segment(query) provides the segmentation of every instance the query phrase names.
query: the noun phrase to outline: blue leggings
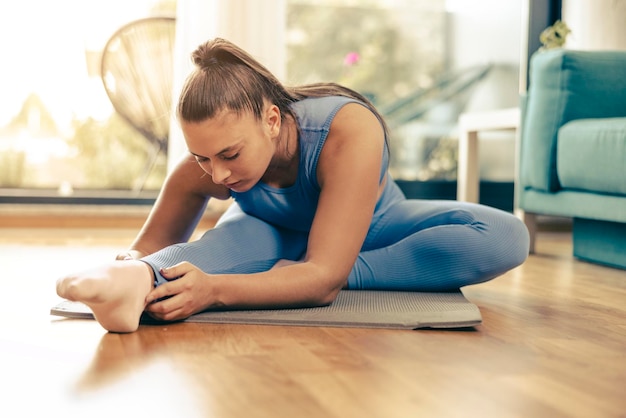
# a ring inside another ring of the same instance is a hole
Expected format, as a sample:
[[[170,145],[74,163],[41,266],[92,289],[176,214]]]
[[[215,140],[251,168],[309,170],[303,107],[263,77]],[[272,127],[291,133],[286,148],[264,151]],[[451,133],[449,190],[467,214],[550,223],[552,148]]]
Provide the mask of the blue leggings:
[[[525,225],[512,214],[486,206],[455,201],[401,200],[394,203],[373,221],[359,256],[348,278],[348,289],[374,289],[441,292],[453,291],[465,286],[488,281],[523,263],[529,252],[529,236]],[[308,234],[274,226],[242,212],[234,203],[223,216],[215,227],[209,230],[197,241],[173,245],[142,259],[154,268],[157,286],[167,281],[158,273],[160,267],[167,267],[187,260],[204,271],[211,274],[252,273],[269,270],[280,259],[299,260],[306,251]]]

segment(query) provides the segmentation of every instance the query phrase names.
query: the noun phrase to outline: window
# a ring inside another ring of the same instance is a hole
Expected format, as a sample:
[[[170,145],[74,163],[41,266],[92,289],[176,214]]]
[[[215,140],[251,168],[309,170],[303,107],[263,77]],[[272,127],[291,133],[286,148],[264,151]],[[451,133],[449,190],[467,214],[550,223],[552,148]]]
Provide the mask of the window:
[[[396,179],[427,181],[432,180],[456,180],[457,150],[457,120],[462,112],[488,110],[518,106],[518,92],[521,1],[475,0],[287,0],[287,71],[289,84],[296,84],[319,81],[336,81],[368,95],[385,117],[391,128],[391,171]],[[490,154],[484,174],[493,179],[513,179],[513,147],[505,141],[495,141],[481,152]]]
[[[420,119],[426,101],[439,92],[434,90],[426,95],[445,71],[447,66],[447,22],[445,0],[404,0],[336,1],[288,0],[287,30],[288,60],[287,65],[288,83],[295,84],[322,81],[334,81],[352,88],[368,96],[384,115],[392,130],[392,173],[399,177],[416,177],[420,166],[416,158],[421,157],[423,142],[416,140],[415,121]],[[438,141],[442,134],[440,129],[429,126]]]
[[[391,172],[397,179],[456,179],[456,122],[461,111],[516,106],[519,48],[519,13],[522,1],[500,2],[496,0],[290,0],[217,0],[179,0],[182,12],[175,22],[184,32],[174,62],[175,84],[187,75],[190,52],[201,42],[213,36],[227,37],[255,55],[289,85],[321,81],[336,81],[368,95],[382,112],[391,128]],[[114,32],[123,25],[148,16],[176,14],[176,0],[92,0],[88,2],[77,0],[24,0],[11,5],[0,16],[0,36],[15,41],[3,43],[5,62],[0,83],[3,98],[0,104],[0,197],[27,190],[59,197],[94,193],[98,196],[155,196],[166,174],[167,162],[163,152],[144,180],[145,168],[154,149],[148,140],[115,111],[102,83],[100,68],[103,47]],[[175,129],[169,139],[170,156],[176,156],[186,146]],[[499,153],[491,161],[510,161]],[[486,73],[492,82],[484,83]]]
[[[429,87],[445,67],[445,15],[444,0],[419,0],[338,1],[288,0],[287,32],[288,56],[288,82],[301,83],[320,81],[335,81],[370,95],[380,105],[392,102],[411,93],[417,89]]]
[[[3,70],[0,85],[3,97],[0,103],[0,188],[4,194],[27,189],[59,196],[68,196],[88,190],[118,190],[121,194],[139,189],[150,191],[159,188],[165,175],[165,165],[162,156],[139,188],[135,182],[143,173],[152,151],[144,136],[115,112],[100,77],[100,60],[103,47],[111,35],[121,26],[131,21],[153,15],[175,15],[175,1],[137,0],[130,2],[119,0],[63,0],[52,2],[41,0],[24,0],[5,6],[0,18],[0,35],[2,39]]]

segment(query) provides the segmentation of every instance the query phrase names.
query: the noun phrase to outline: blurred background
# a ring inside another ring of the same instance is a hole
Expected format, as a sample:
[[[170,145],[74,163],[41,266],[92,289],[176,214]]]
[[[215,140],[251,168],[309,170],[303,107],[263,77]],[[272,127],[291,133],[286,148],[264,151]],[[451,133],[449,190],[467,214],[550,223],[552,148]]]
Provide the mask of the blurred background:
[[[562,2],[553,0],[211,0],[91,0],[87,2],[76,0],[24,0],[0,7],[0,38],[4,65],[0,77],[0,199],[1,203],[44,202],[110,201],[125,204],[151,204],[168,171],[185,149],[170,105],[190,67],[189,53],[202,41],[214,36],[229,38],[256,56],[288,85],[328,80],[342,83],[367,95],[379,107],[392,128],[392,175],[408,182],[452,182],[456,179],[457,123],[460,113],[518,107],[520,89],[524,90],[528,55],[539,45],[528,33],[540,31],[562,15]],[[513,185],[514,132],[494,132],[481,137],[481,179]],[[583,20],[590,11],[580,7],[586,0],[570,0],[571,19]],[[151,70],[126,71],[132,52]],[[140,31],[136,22],[151,18],[151,30]],[[123,28],[136,38],[119,41]],[[145,89],[140,95],[131,96],[132,90]],[[583,23],[572,37],[584,33]]]

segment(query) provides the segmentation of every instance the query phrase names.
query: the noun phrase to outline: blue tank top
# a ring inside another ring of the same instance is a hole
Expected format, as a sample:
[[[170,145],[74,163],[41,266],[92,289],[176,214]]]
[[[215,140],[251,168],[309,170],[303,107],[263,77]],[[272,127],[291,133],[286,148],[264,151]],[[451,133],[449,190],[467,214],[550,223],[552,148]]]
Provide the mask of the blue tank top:
[[[341,96],[331,96],[319,98],[309,98],[293,103],[292,108],[296,116],[300,132],[298,140],[300,149],[298,172],[295,183],[291,186],[284,188],[276,188],[260,182],[248,191],[240,193],[231,190],[231,196],[244,212],[272,224],[289,229],[306,232],[310,230],[317,207],[320,191],[320,187],[317,180],[317,167],[320,154],[324,145],[332,122],[337,112],[348,103],[362,103],[353,99]],[[388,178],[385,190],[378,201],[376,211],[383,210],[385,203],[397,195],[399,191],[392,179]],[[381,183],[387,174],[389,155],[386,145],[381,165]]]

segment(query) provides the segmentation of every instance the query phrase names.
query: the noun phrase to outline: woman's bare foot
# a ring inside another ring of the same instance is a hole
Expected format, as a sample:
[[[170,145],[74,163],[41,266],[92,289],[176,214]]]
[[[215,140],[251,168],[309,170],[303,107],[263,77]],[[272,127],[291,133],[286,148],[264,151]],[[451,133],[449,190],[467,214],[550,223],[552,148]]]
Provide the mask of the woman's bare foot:
[[[147,295],[153,288],[154,279],[151,268],[146,264],[137,260],[126,260],[122,261],[115,261],[93,269],[66,276],[56,281],[56,293],[63,298],[84,303],[92,310],[95,318],[106,330],[113,332],[132,332],[137,330],[141,315],[146,305],[145,300]]]

